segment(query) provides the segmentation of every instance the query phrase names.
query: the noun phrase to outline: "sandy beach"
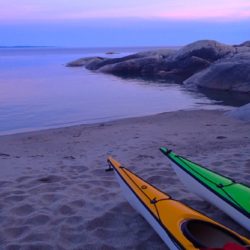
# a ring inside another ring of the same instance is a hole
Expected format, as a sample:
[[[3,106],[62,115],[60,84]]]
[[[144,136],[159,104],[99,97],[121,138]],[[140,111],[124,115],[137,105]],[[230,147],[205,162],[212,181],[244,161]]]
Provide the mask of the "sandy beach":
[[[88,250],[100,249],[104,250],[121,249],[167,249],[163,242],[138,213],[132,209],[123,196],[117,183],[113,172],[105,172],[107,155],[111,155],[125,166],[132,170],[140,176],[177,199],[206,214],[249,238],[250,234],[221,211],[187,191],[171,168],[167,159],[157,150],[161,146],[167,146],[179,154],[243,183],[250,185],[250,123],[236,120],[225,116],[223,111],[198,110],[200,111],[182,111],[165,113],[146,117],[134,118],[92,125],[85,125],[4,136],[0,137],[0,249],[16,250],[21,249],[84,249]]]

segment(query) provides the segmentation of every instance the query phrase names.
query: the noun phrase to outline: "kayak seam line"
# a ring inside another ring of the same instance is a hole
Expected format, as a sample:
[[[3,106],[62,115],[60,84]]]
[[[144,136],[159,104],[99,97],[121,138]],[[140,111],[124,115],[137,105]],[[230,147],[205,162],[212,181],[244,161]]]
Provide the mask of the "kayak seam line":
[[[213,184],[222,190],[231,201],[232,204],[232,202],[235,203],[241,210],[245,210],[243,206],[236,201],[229,193],[224,190],[224,186],[222,187],[218,186],[218,184],[217,184],[206,177],[204,176],[200,173],[187,164],[184,160],[180,159],[183,157],[176,155],[176,159],[177,158],[184,164],[193,171],[200,176],[205,179],[209,182]],[[233,182],[227,185],[228,186],[237,184],[236,183],[235,181],[234,183],[231,179],[229,180]],[[207,186],[209,186],[205,184],[205,183],[203,184]],[[193,175],[195,177],[192,173],[189,174]],[[218,192],[214,190],[216,193]]]
[[[126,169],[126,171],[132,174],[141,180],[147,183],[148,185],[153,187],[154,189],[168,197],[167,199],[172,200],[173,200],[171,196],[168,194],[159,189],[152,184],[150,184],[145,180],[136,174],[131,171],[125,167],[120,166],[120,168],[122,168]]]
[[[161,221],[159,221],[149,208],[146,205],[135,192],[129,185],[119,171],[114,167],[114,168],[120,177],[125,183],[133,193],[139,200],[146,209],[154,218],[159,223],[166,233],[170,238],[173,242],[174,244],[178,244],[177,245],[180,249],[185,250],[184,246],[176,239],[173,235],[164,225]],[[134,176],[136,176],[141,179],[141,178],[136,175]],[[126,170],[130,172],[127,168]],[[111,165],[114,165],[111,163],[110,161]],[[156,189],[159,191],[161,190]],[[150,185],[152,186],[153,185],[149,184]]]
[[[194,169],[190,166],[183,160],[185,158],[181,159],[183,157],[176,155],[175,157],[177,158],[184,164],[198,175],[200,175],[200,176],[208,181],[218,187],[218,185],[221,185],[219,184],[218,184],[212,181],[206,177],[204,176],[196,170]]]
[[[163,154],[167,156],[170,160],[177,164],[180,168],[188,174],[194,177],[200,184],[204,186],[208,189],[213,193],[221,198],[224,202],[229,204],[230,205],[239,212],[241,213],[248,218],[250,218],[250,212],[246,211],[244,208],[236,206],[233,202],[227,199],[220,194],[213,190],[212,188],[205,184],[201,181],[195,176],[190,173],[184,168],[182,167],[180,163],[177,162],[168,155],[166,155],[163,151]],[[235,182],[234,184],[239,184],[248,188],[250,188],[249,187],[243,184]],[[228,179],[232,181],[231,179],[219,174],[218,175]],[[216,174],[217,174],[216,172],[212,171],[210,171]],[[210,170],[205,167],[204,168],[208,170]],[[193,163],[195,162],[189,161]]]
[[[152,205],[151,201],[153,200],[143,191],[142,190],[138,184],[126,173],[126,171],[125,172],[123,167],[122,169],[124,173],[125,174],[127,174],[126,175],[133,183],[148,199]]]
[[[228,197],[232,198],[230,199],[233,200],[237,205],[238,203],[238,206],[242,209],[244,209],[244,207],[239,204],[226,190],[225,191],[223,187],[222,189],[223,191]]]
[[[163,199],[159,200],[151,199],[141,188],[128,174],[125,170],[124,172],[124,168],[122,168],[123,171],[126,175],[134,184],[143,194],[144,195],[146,196],[152,205],[154,205],[158,218],[159,221],[163,224],[161,219],[159,211],[157,206],[157,202],[164,200],[170,200],[168,199]],[[125,168],[128,172],[130,170],[128,170]]]

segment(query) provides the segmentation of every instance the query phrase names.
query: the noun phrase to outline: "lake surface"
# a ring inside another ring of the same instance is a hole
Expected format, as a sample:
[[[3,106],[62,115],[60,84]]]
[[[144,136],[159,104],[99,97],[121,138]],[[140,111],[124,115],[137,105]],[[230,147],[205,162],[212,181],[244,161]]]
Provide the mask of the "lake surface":
[[[0,49],[0,134],[6,134],[79,124],[87,124],[112,120],[121,118],[141,116],[163,112],[183,109],[208,108],[219,108],[214,104],[221,100],[214,101],[208,98],[204,94],[187,91],[181,86],[173,84],[152,82],[148,82],[141,80],[126,80],[115,76],[92,72],[81,68],[73,68],[65,67],[66,63],[81,57],[96,56],[116,57],[126,55],[150,48],[84,49],[44,48],[24,48],[8,49]],[[105,51],[116,51],[120,54],[106,56]]]

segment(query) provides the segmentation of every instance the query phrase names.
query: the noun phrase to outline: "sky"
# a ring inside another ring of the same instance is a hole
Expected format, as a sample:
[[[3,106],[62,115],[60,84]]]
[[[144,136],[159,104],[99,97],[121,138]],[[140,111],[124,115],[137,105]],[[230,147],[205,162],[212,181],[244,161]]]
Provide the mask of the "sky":
[[[136,0],[41,0],[0,0],[0,46],[30,45],[37,46],[92,47],[138,46],[152,46],[183,45],[201,39],[213,39],[221,42],[233,44],[240,43],[246,40],[250,40],[250,0]]]

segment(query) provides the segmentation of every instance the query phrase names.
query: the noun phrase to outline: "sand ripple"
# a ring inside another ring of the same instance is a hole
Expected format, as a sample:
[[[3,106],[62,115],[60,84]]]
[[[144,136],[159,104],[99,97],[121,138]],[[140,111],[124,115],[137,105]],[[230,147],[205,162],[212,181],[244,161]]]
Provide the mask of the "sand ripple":
[[[250,184],[250,161],[249,154],[250,150],[249,125],[235,124],[224,120],[220,112],[193,112],[180,112],[177,118],[175,113],[156,116],[154,123],[152,117],[111,123],[107,126],[92,126],[68,128],[0,138],[0,151],[12,152],[21,157],[17,158],[11,154],[5,159],[0,159],[0,169],[12,169],[12,174],[7,178],[0,176],[0,250],[106,250],[163,250],[167,247],[144,219],[131,208],[122,194],[113,172],[105,172],[107,155],[111,154],[136,173],[172,196],[197,209],[237,231],[249,237],[249,233],[223,213],[209,203],[202,201],[196,196],[190,193],[180,182],[174,173],[165,157],[158,150],[158,146],[171,146],[175,151],[239,181]]]

